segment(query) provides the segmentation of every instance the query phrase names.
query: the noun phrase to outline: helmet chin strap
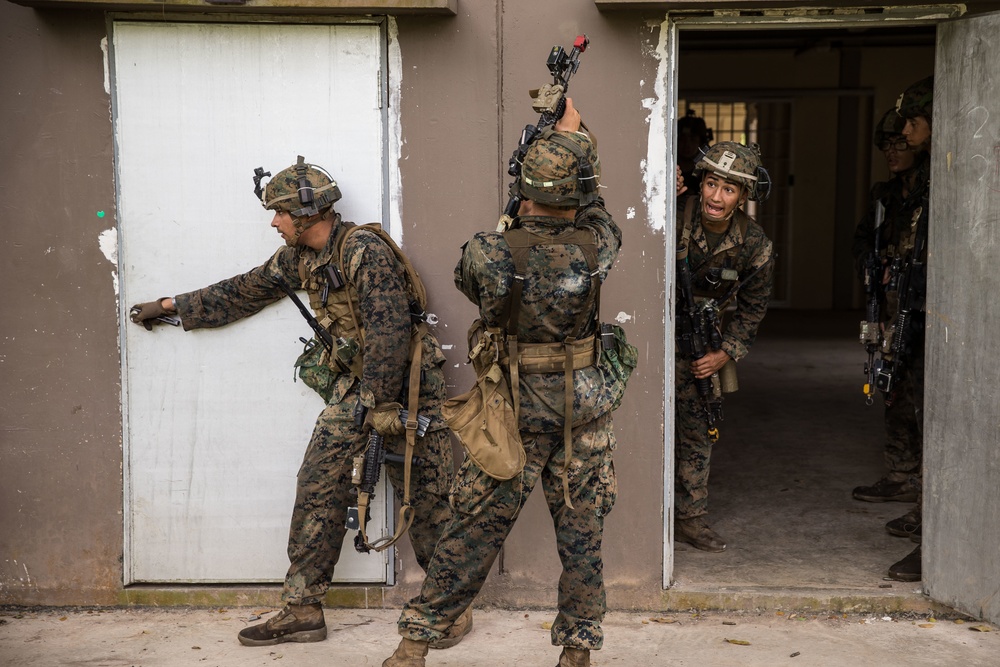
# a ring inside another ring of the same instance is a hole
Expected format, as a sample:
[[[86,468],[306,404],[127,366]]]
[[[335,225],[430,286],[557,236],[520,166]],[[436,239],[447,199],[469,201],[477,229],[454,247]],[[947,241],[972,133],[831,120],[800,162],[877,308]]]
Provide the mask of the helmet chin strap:
[[[327,218],[332,218],[333,209],[330,207],[321,213],[307,218],[293,217],[292,219],[295,232],[293,236],[285,242],[287,246],[294,247],[299,245],[300,237],[305,231]]]

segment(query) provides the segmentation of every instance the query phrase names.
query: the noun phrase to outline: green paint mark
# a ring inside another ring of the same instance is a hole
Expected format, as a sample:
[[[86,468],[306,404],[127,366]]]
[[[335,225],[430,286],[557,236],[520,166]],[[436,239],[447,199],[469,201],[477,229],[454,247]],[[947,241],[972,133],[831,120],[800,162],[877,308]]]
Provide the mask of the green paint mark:
[[[103,210],[97,212],[97,217],[99,218],[103,218],[105,217],[105,213]]]

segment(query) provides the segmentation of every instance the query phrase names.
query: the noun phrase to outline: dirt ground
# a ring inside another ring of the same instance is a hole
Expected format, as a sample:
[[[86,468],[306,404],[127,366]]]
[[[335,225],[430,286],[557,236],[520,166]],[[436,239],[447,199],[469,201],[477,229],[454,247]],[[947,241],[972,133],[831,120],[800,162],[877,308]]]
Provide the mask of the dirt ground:
[[[647,666],[674,665],[771,667],[776,665],[913,667],[932,666],[994,667],[1000,663],[1000,633],[995,626],[967,619],[936,619],[923,616],[865,616],[763,612],[759,614],[709,613],[675,613],[665,614],[611,613],[605,621],[605,647],[592,654],[592,666]],[[109,609],[0,609],[0,664],[4,667],[135,667],[182,666],[249,667],[378,666],[397,645],[396,610],[333,609],[325,612],[330,635],[324,642],[251,648],[240,645],[235,635],[257,615],[266,619],[276,609],[171,609],[149,608]],[[475,610],[473,633],[455,648],[430,652],[427,667],[548,666],[557,664],[558,649],[550,645],[548,629],[555,614],[549,610]]]

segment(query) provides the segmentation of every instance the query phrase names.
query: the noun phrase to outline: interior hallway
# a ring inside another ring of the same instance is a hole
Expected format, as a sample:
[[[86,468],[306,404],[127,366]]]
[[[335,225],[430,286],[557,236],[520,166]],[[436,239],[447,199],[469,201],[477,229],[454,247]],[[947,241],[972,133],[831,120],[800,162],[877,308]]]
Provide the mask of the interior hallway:
[[[909,503],[864,503],[851,498],[853,486],[873,483],[882,475],[883,407],[878,395],[873,406],[866,406],[862,391],[865,350],[857,341],[861,311],[803,311],[769,310],[750,354],[739,365],[739,391],[726,396],[719,440],[713,454],[710,487],[709,522],[729,544],[722,554],[704,553],[685,544],[675,543],[674,582],[679,589],[719,592],[773,589],[883,596],[915,593],[921,584],[885,581],[887,567],[913,550],[913,542],[885,533],[884,523],[908,511]]]

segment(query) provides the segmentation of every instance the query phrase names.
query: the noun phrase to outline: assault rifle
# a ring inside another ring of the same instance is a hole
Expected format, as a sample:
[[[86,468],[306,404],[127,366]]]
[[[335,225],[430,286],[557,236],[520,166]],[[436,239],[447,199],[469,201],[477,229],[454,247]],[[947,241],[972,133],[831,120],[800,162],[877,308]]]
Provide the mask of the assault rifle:
[[[352,490],[358,497],[357,504],[348,508],[348,514],[345,528],[359,531],[354,540],[355,549],[361,553],[369,553],[373,545],[368,542],[363,527],[370,520],[369,503],[379,479],[383,463],[405,465],[405,456],[386,452],[383,437],[373,427],[369,434],[365,451],[354,458],[352,472],[352,483],[356,486]],[[355,427],[363,427],[368,409],[358,401],[354,413]],[[418,414],[416,435],[423,438],[430,424],[430,417]],[[412,465],[424,465],[425,461],[419,457],[412,457]],[[400,419],[405,423],[408,417],[408,410],[400,410]]]
[[[722,342],[718,313],[735,298],[740,288],[772,262],[776,254],[772,254],[770,259],[760,264],[733,286],[725,295],[718,299],[705,299],[699,304],[694,297],[692,275],[688,260],[688,247],[680,244],[676,252],[676,275],[681,301],[679,305],[680,315],[677,325],[679,344],[682,353],[692,361],[700,359],[710,351],[721,350]],[[735,373],[728,378],[723,374],[718,388],[712,378],[694,379],[695,386],[703,402],[709,437],[715,443],[719,436],[715,421],[723,421],[721,390],[736,391]]]
[[[904,358],[909,346],[911,334],[911,321],[914,315],[923,310],[926,285],[926,262],[923,256],[926,248],[927,238],[927,203],[926,198],[919,214],[913,246],[905,260],[897,260],[892,264],[889,288],[896,287],[898,291],[898,308],[896,320],[891,335],[890,353],[884,356],[876,377],[876,388],[883,393],[886,405],[891,405],[894,390],[904,364]]]
[[[719,331],[716,302],[709,300],[700,305],[696,302],[693,292],[692,274],[688,260],[688,247],[682,244],[678,247],[676,257],[676,272],[681,301],[679,305],[678,341],[682,354],[693,362],[706,355],[710,349],[717,350],[721,348],[722,342]],[[703,405],[705,417],[708,427],[708,435],[713,442],[718,440],[719,433],[715,423],[723,419],[721,393],[714,390],[712,378],[695,378],[694,383]]]
[[[867,359],[864,368],[867,380],[863,387],[867,405],[872,405],[881,360],[876,361],[875,356],[882,344],[883,340],[880,322],[880,303],[883,297],[882,283],[883,269],[880,253],[881,227],[884,221],[885,207],[881,201],[877,201],[875,208],[874,231],[874,248],[865,260],[864,269],[864,285],[866,297],[866,309],[865,320],[860,323],[860,343],[866,347]]]
[[[554,81],[530,92],[533,98],[532,108],[541,114],[537,124],[527,124],[520,135],[519,144],[511,156],[508,167],[508,175],[515,177],[509,189],[509,198],[498,223],[497,231],[502,232],[513,227],[522,200],[518,190],[518,184],[525,155],[533,142],[545,128],[556,123],[562,116],[565,111],[565,97],[571,77],[577,72],[580,64],[579,57],[589,46],[589,38],[584,34],[576,37],[571,50],[568,54],[560,45],[553,46],[546,61],[546,65]]]

